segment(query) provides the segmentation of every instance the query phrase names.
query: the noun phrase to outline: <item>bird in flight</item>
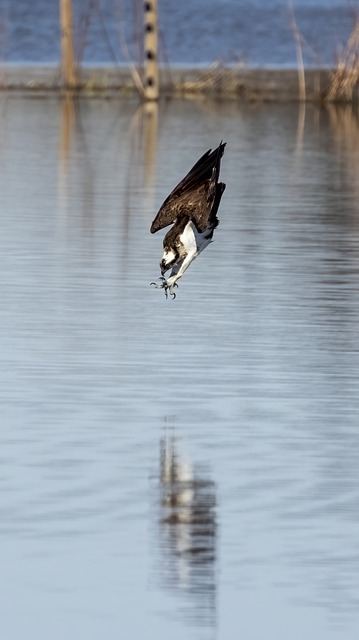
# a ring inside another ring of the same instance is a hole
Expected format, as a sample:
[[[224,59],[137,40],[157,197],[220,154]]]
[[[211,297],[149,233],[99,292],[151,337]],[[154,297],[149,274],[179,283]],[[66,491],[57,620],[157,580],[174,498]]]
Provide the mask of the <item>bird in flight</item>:
[[[151,225],[150,232],[155,233],[173,223],[172,227],[166,234],[163,241],[164,252],[160,264],[161,275],[158,283],[150,283],[157,288],[163,288],[167,299],[169,291],[173,299],[177,296],[173,290],[179,280],[195,258],[212,242],[214,232],[219,223],[217,215],[219,206],[226,184],[219,181],[220,167],[220,162],[223,155],[226,143],[221,142],[215,150],[208,150],[196,163],[182,180],[164,201]],[[165,273],[171,268],[170,276],[165,279]]]

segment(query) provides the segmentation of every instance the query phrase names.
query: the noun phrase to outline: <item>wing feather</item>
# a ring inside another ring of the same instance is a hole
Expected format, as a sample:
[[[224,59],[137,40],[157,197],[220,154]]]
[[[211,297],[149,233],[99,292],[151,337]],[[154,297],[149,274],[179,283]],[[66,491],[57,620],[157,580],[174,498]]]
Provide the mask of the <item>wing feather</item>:
[[[213,151],[209,150],[201,157],[165,200],[161,206],[151,226],[150,233],[154,233],[163,228],[173,223],[180,217],[185,215],[190,217],[194,222],[201,233],[206,229],[216,194],[216,185],[218,181],[220,166],[220,160],[224,151],[225,143],[221,143],[218,148]]]

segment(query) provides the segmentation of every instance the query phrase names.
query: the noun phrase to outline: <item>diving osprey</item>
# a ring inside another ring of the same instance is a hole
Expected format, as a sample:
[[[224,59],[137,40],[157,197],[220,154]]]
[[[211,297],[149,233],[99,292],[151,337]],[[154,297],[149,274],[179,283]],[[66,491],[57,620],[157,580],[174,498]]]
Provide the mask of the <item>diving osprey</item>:
[[[150,228],[152,234],[163,228],[174,223],[173,227],[168,232],[163,240],[164,252],[160,263],[161,275],[159,284],[153,283],[157,288],[164,288],[166,296],[168,291],[175,297],[173,289],[191,263],[212,241],[214,231],[218,225],[217,211],[226,185],[222,182],[218,182],[220,170],[220,163],[226,143],[221,142],[217,149],[207,151],[196,163],[189,172],[170,194],[160,208]],[[167,280],[163,275],[171,268],[172,270]]]

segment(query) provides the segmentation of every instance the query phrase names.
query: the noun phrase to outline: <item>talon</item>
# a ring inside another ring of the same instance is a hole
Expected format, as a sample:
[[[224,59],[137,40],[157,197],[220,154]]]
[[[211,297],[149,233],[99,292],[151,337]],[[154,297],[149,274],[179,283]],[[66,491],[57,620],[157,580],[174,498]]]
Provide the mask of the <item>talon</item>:
[[[159,289],[164,289],[165,297],[167,300],[170,293],[172,299],[173,301],[176,297],[176,293],[173,291],[173,287],[178,288],[178,284],[173,282],[173,286],[169,286],[165,277],[161,276],[157,279],[161,282],[152,282],[151,281],[150,286],[154,286]]]
[[[155,286],[155,288],[166,288],[167,286],[165,278],[160,278],[158,279],[162,281],[160,283],[158,282],[152,282],[151,281],[150,286]]]

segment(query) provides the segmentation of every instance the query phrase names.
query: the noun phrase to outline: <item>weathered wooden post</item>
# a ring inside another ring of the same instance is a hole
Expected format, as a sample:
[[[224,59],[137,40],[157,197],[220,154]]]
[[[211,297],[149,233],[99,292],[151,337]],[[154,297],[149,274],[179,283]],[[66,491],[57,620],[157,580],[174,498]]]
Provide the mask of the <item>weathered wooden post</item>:
[[[61,69],[62,81],[66,88],[72,88],[76,86],[76,74],[74,56],[73,33],[72,8],[72,0],[60,0],[60,15],[61,37],[61,53],[62,57],[61,62]]]
[[[157,0],[144,0],[144,55],[145,59],[144,72],[144,96],[145,100],[157,100],[159,97],[158,59],[158,31],[157,8]]]

